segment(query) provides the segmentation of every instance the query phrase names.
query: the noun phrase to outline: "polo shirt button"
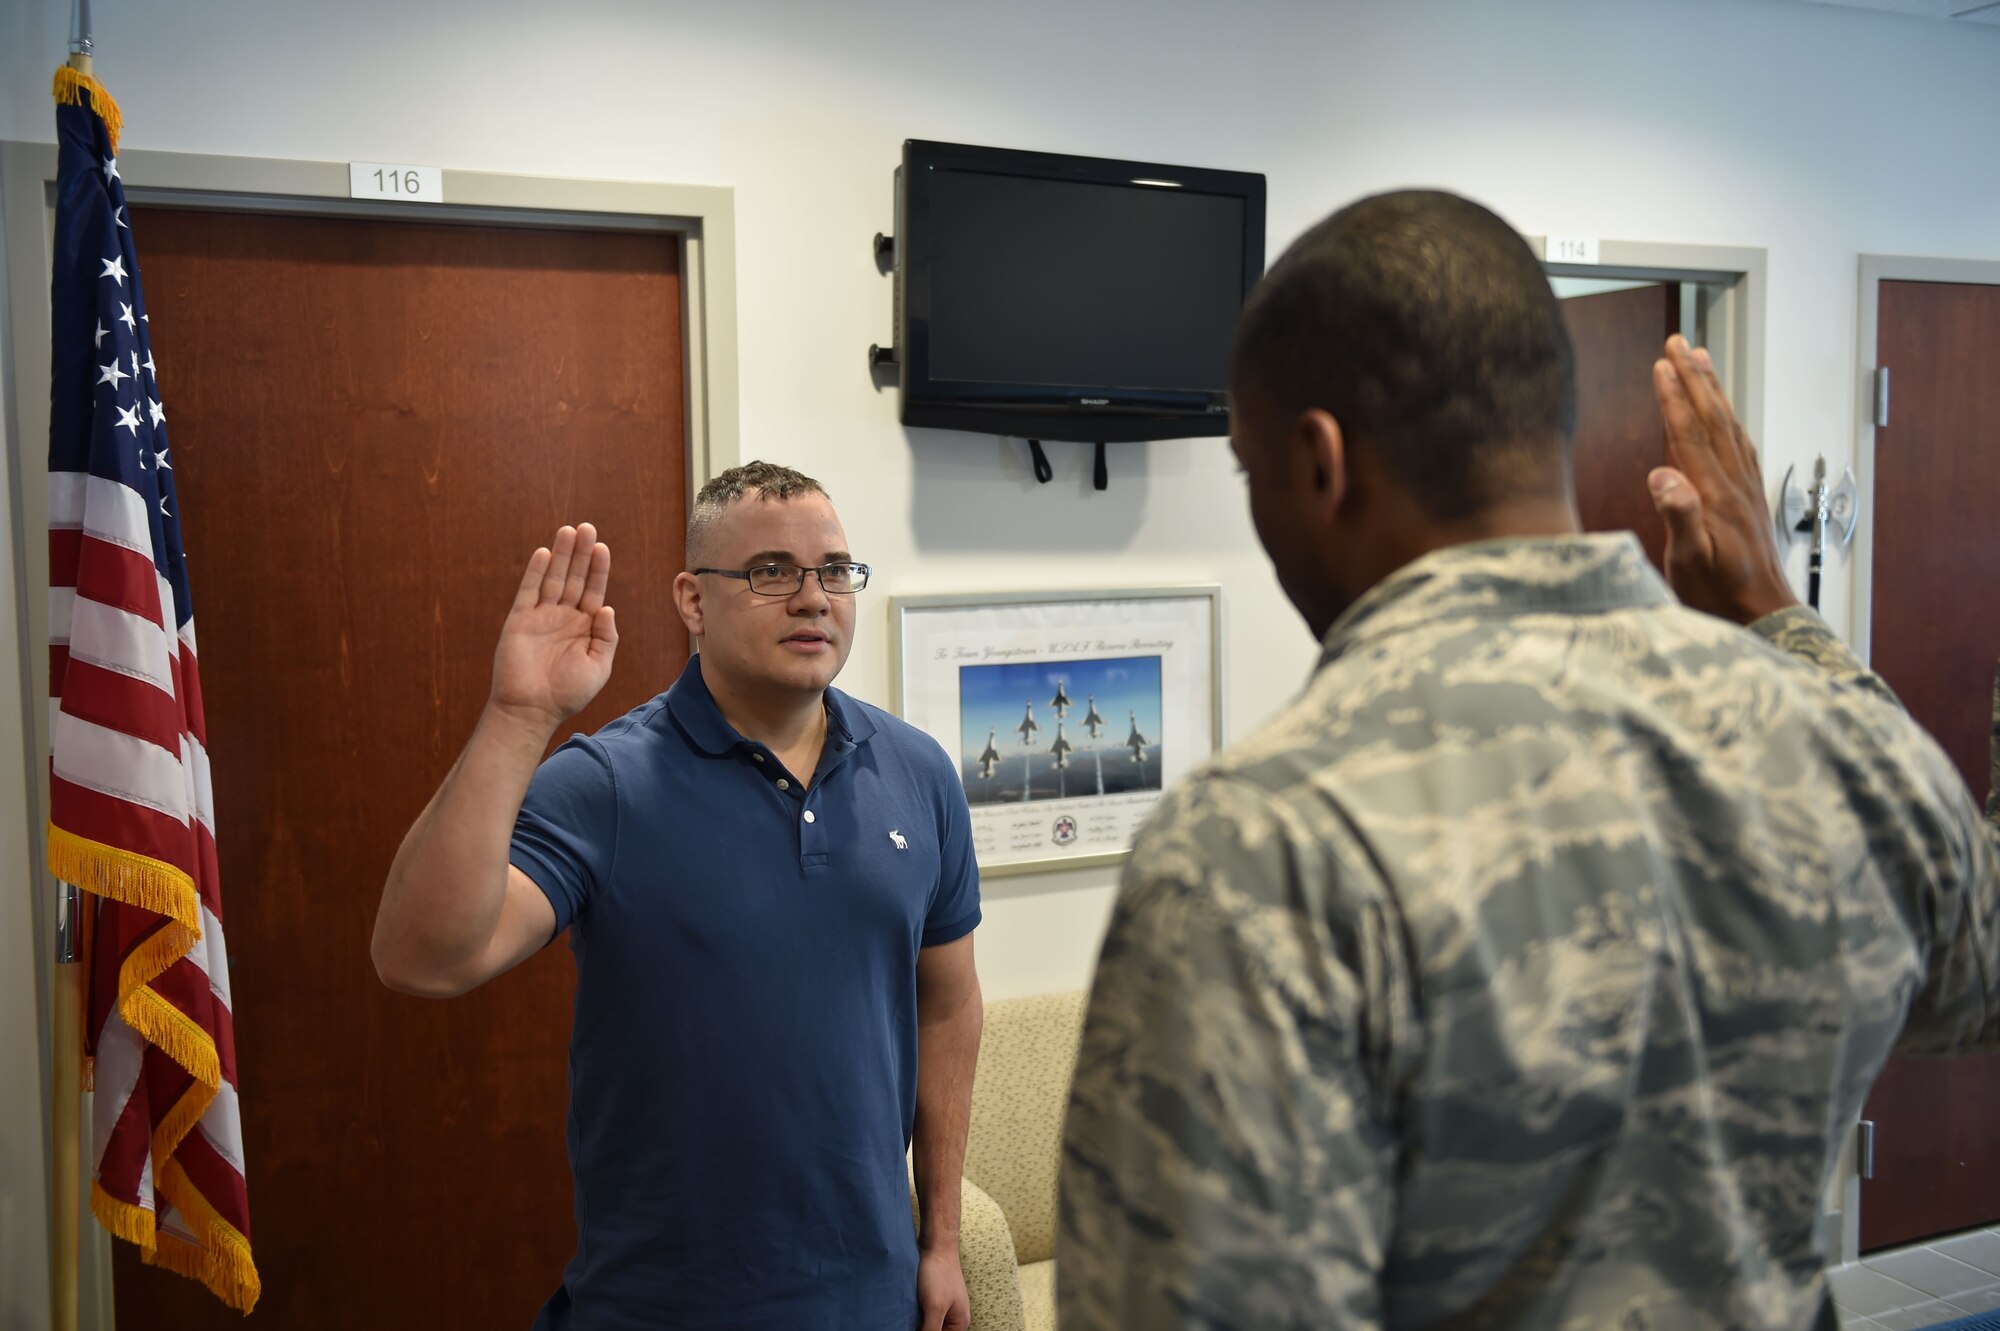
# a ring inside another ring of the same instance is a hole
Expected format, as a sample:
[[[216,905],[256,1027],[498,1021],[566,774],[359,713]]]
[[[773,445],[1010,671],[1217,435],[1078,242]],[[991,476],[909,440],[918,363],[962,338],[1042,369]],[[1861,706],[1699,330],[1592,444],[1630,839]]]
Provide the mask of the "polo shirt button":
[[[779,778],[776,783],[778,789],[782,791],[788,790],[790,784],[788,780],[784,778]]]
[[[753,752],[751,756],[754,762],[761,764],[765,761],[763,755],[758,753]]]
[[[806,823],[810,824],[816,822],[816,814],[809,810],[804,813],[803,818]]]

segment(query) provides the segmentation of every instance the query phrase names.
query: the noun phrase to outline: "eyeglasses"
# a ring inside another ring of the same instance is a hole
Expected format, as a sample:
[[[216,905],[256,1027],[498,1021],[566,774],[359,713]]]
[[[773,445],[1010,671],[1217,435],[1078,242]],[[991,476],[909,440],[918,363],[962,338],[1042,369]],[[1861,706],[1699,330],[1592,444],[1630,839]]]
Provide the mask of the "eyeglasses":
[[[803,589],[806,573],[814,574],[827,595],[851,595],[866,587],[871,570],[868,564],[850,561],[838,561],[815,567],[803,567],[786,564],[761,564],[742,570],[735,570],[707,567],[693,569],[694,574],[715,574],[746,581],[753,593],[769,596],[793,596]]]

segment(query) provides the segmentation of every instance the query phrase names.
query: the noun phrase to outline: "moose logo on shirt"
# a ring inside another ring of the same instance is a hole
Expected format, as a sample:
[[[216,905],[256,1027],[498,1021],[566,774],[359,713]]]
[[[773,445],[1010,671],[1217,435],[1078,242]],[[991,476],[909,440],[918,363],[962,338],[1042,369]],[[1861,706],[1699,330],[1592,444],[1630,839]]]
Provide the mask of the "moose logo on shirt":
[[[892,830],[887,834],[897,850],[903,851],[908,849],[908,841],[899,830]]]

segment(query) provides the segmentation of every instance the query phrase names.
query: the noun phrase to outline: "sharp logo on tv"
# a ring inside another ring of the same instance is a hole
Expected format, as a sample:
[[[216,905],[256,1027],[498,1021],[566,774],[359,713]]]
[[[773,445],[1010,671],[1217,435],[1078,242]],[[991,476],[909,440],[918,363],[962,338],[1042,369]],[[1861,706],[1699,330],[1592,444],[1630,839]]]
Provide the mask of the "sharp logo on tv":
[[[1080,401],[1082,405],[1091,406],[1108,406],[1110,401],[1108,398],[1082,398]]]

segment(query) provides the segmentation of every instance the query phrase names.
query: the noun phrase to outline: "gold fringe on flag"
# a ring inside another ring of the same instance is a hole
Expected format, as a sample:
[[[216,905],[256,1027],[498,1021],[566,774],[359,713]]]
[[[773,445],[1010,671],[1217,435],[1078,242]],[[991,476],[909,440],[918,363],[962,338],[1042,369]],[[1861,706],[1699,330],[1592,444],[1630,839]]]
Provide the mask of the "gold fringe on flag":
[[[47,828],[47,863],[51,874],[86,891],[138,907],[177,922],[193,940],[201,936],[201,909],[197,888],[191,876],[175,866],[71,833],[50,821]],[[188,950],[184,944],[175,957]],[[163,963],[152,975],[166,968]]]
[[[65,65],[55,71],[52,94],[58,105],[91,105],[106,125],[112,150],[116,153],[123,126],[122,115],[116,103],[96,78]]]
[[[140,1036],[159,1047],[212,1092],[220,1081],[219,1058],[209,1032],[151,989],[149,983],[186,955],[201,936],[199,895],[192,878],[177,867],[70,833],[50,822],[47,832],[47,862],[52,875],[96,895],[137,907],[165,918],[165,924],[125,957],[120,968],[117,1005],[122,1017]],[[84,1061],[86,1090],[94,1081],[92,1060]]]
[[[169,1234],[161,1236],[153,1263],[200,1281],[228,1305],[246,1314],[253,1309],[261,1293],[261,1282],[254,1264],[248,1240],[216,1212],[185,1174],[178,1163],[170,1160],[155,1184],[201,1237],[201,1247],[191,1246]]]
[[[248,1315],[261,1296],[261,1281],[254,1264],[248,1240],[211,1208],[177,1163],[169,1160],[156,1180],[156,1195],[165,1197],[202,1236],[205,1247],[192,1245],[170,1233],[160,1232],[153,1211],[115,1198],[94,1182],[90,1208],[109,1233],[139,1248],[143,1261],[200,1282],[231,1308]]]
[[[147,1208],[115,1198],[97,1182],[93,1181],[91,1209],[109,1233],[148,1252],[154,1250],[156,1229],[153,1212]]]
[[[159,1230],[152,1210],[118,1199],[94,1183],[91,1209],[111,1234],[139,1246],[145,1261],[199,1281],[230,1306],[247,1314],[262,1292],[247,1239],[215,1211],[172,1157],[215,1097],[221,1081],[220,1058],[211,1033],[149,986],[151,982],[186,955],[201,936],[199,894],[191,877],[174,866],[78,836],[50,823],[48,829],[48,865],[53,874],[96,895],[125,903],[163,917],[163,925],[126,956],[120,966],[117,1005],[121,1017],[139,1036],[168,1055],[194,1078],[185,1092],[156,1125],[152,1140],[156,1196],[165,1197],[197,1230],[203,1245],[191,1245]]]
[[[52,874],[91,893],[164,917],[163,925],[132,950],[120,964],[117,1004],[121,1016],[134,1031],[175,1060],[212,1096],[220,1081],[219,1057],[211,1033],[152,989],[149,984],[186,955],[201,937],[199,896],[192,878],[177,867],[70,833],[51,822],[48,827],[48,865]],[[164,1121],[178,1126],[157,1149],[163,1159],[198,1119],[206,1098],[188,1114],[185,1098]]]

